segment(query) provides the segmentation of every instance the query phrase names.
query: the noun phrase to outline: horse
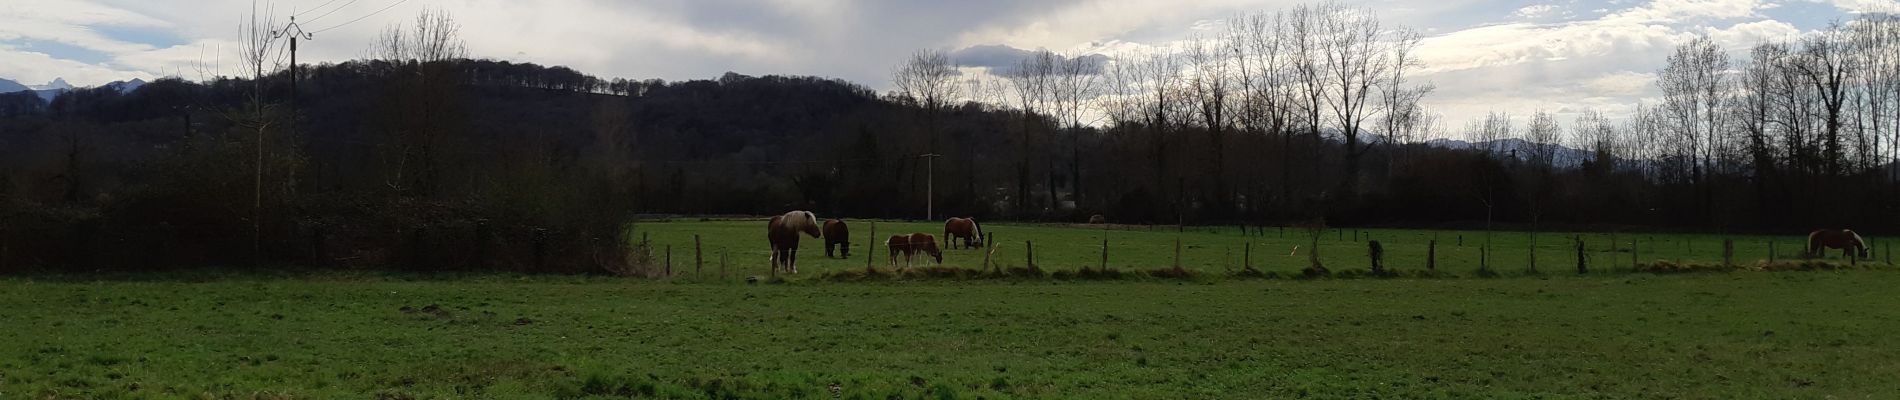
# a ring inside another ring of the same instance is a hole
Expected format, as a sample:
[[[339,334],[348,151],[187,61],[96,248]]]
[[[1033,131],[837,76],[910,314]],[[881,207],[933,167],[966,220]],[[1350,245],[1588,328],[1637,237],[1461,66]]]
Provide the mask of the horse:
[[[907,255],[920,251],[932,256],[937,264],[941,264],[943,258],[935,237],[926,233],[913,233],[908,237]]]
[[[835,244],[840,258],[849,258],[849,234],[848,228],[844,221],[837,219],[827,219],[823,225],[823,234],[825,242],[826,253],[826,257],[830,258],[833,254],[833,249]]]
[[[1088,219],[1088,224],[1097,225],[1101,225],[1107,223],[1105,216],[1101,214],[1093,214]]]
[[[894,235],[887,239],[886,246],[889,251],[889,261],[892,268],[897,268],[897,260],[900,254],[905,255],[905,264],[908,265],[909,261],[910,248],[909,243],[909,235],[898,234]]]
[[[981,247],[983,238],[980,226],[974,219],[952,217],[946,221],[944,232],[945,239],[952,249],[957,248],[955,240],[961,239],[965,248]]]
[[[1869,255],[1865,240],[1852,230],[1844,229],[1823,229],[1810,232],[1807,248],[1808,255],[1812,257],[1825,257],[1824,250],[1829,249],[1843,249],[1843,257],[1850,257],[1865,258]]]
[[[773,273],[778,272],[782,265],[788,273],[796,274],[795,260],[801,233],[817,238],[821,237],[820,225],[815,215],[808,211],[792,211],[782,215],[772,217],[768,224],[768,237],[772,250],[771,260]]]

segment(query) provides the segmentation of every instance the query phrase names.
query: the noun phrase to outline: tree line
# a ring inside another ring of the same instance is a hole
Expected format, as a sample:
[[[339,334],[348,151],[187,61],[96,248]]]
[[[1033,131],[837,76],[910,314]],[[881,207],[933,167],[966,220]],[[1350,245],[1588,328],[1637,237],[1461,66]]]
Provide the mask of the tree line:
[[[36,266],[159,268],[166,266],[292,264],[594,271],[624,267],[627,224],[640,214],[765,215],[806,208],[827,217],[920,219],[945,217],[1080,222],[1097,213],[1119,223],[1308,224],[1458,227],[1789,231],[1836,225],[1875,231],[1898,222],[1894,159],[1899,138],[1892,17],[1867,16],[1793,43],[1765,43],[1737,62],[1707,38],[1684,43],[1657,77],[1664,101],[1635,107],[1626,119],[1592,111],[1566,122],[1545,111],[1520,119],[1498,112],[1463,126],[1464,146],[1429,140],[1454,136],[1424,105],[1434,86],[1416,80],[1419,34],[1381,23],[1371,10],[1323,4],[1236,15],[1219,28],[1153,51],[1103,57],[1039,51],[988,78],[956,65],[951,54],[923,50],[894,67],[890,93],[833,78],[729,74],[701,81],[603,79],[564,67],[467,58],[452,18],[433,12],[382,34],[367,59],[291,68],[248,57],[253,76],[202,80],[162,79],[130,93],[108,88],[74,90],[50,102],[0,95],[0,271]]]

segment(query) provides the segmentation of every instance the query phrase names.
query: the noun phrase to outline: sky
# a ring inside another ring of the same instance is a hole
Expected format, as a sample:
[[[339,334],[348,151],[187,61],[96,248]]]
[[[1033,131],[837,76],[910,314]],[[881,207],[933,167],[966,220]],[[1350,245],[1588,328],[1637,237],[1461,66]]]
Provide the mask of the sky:
[[[1223,20],[1243,13],[1284,9],[1302,3],[1288,0],[967,0],[279,0],[267,3],[244,0],[0,0],[0,77],[35,86],[60,78],[79,86],[172,76],[195,80],[238,73],[238,25],[253,8],[286,24],[292,15],[315,39],[300,43],[299,62],[336,62],[365,56],[373,37],[387,27],[411,20],[425,8],[446,11],[459,21],[471,57],[569,66],[595,76],[675,80],[716,77],[724,73],[833,76],[889,91],[891,70],[918,49],[1047,49],[1074,56],[1125,54],[1177,43],[1195,32],[1218,29]],[[1558,0],[1345,0],[1345,4],[1374,10],[1385,25],[1409,27],[1423,34],[1417,80],[1437,86],[1425,105],[1453,129],[1494,110],[1522,119],[1539,110],[1554,112],[1562,122],[1587,109],[1618,116],[1659,96],[1653,78],[1675,45],[1706,34],[1741,59],[1753,43],[1796,39],[1861,13],[1900,9],[1896,0]],[[994,64],[996,51],[969,62]]]

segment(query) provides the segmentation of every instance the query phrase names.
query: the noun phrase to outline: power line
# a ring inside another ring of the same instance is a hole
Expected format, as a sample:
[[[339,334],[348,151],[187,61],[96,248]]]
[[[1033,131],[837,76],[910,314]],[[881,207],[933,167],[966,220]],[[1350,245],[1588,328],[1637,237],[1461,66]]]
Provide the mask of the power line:
[[[333,29],[354,23],[378,14],[402,4],[406,3],[409,0],[400,0],[390,5],[371,13],[350,21],[326,28],[311,32],[312,33],[321,33]]]
[[[360,0],[351,0],[343,4],[311,19],[305,22],[312,22],[332,14],[345,8]]]
[[[318,10],[322,9],[324,7],[336,2],[338,0],[329,0],[329,1],[305,11],[293,14],[293,16],[301,16],[308,13]]]

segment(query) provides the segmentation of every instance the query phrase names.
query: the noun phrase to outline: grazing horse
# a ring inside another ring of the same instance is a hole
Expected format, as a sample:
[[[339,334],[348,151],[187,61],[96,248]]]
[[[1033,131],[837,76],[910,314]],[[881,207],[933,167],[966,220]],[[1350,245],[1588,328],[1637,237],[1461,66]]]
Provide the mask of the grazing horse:
[[[1108,223],[1105,216],[1101,214],[1095,214],[1090,216],[1088,220],[1088,224],[1100,225]]]
[[[1842,249],[1844,258],[1849,257],[1864,258],[1868,257],[1868,251],[1865,240],[1852,230],[1842,229],[1824,229],[1813,231],[1809,236],[1807,251],[1809,256],[1818,257],[1826,257],[1823,253],[1825,249]]]
[[[783,215],[772,217],[768,224],[768,239],[772,248],[772,273],[779,271],[781,266],[790,273],[796,274],[795,260],[801,233],[817,238],[821,237],[820,225],[815,215],[807,211],[792,211]]]
[[[912,233],[908,239],[908,244],[906,252],[907,256],[916,252],[922,252],[933,257],[937,265],[942,263],[942,254],[937,244],[935,237],[926,233]]]
[[[944,232],[945,239],[952,249],[957,248],[956,240],[962,239],[964,247],[981,247],[983,238],[980,226],[974,219],[952,217],[946,221]]]
[[[826,257],[832,257],[834,245],[835,245],[840,258],[849,258],[849,231],[844,221],[837,219],[829,219],[824,222],[823,229],[823,234],[825,242],[826,253]]]
[[[889,261],[892,268],[897,268],[897,260],[900,254],[905,255],[905,261],[906,267],[909,263],[910,257],[909,235],[898,234],[900,235],[894,235],[887,239],[886,246],[889,251]]]

